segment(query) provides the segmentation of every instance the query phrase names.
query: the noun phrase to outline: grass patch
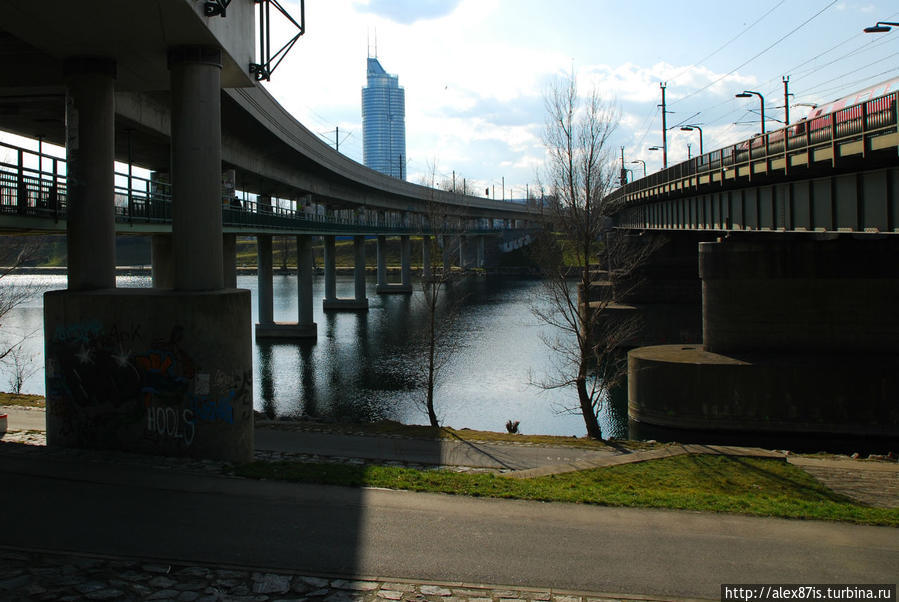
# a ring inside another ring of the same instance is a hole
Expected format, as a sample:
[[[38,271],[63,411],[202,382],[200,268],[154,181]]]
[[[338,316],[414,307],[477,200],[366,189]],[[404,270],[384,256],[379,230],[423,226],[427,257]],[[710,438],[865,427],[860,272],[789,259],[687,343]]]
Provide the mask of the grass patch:
[[[17,406],[41,408],[45,408],[45,397],[38,395],[31,395],[0,392],[0,407],[5,406]]]
[[[372,465],[363,466],[334,464],[290,462],[258,462],[235,467],[231,472],[242,477],[357,487],[366,486],[484,497],[621,506],[735,513],[788,518],[830,520],[899,527],[899,509],[882,509],[863,506],[826,488],[802,470],[778,460],[741,458],[705,455],[687,455],[645,462],[530,479],[511,479],[492,474],[473,474]]]

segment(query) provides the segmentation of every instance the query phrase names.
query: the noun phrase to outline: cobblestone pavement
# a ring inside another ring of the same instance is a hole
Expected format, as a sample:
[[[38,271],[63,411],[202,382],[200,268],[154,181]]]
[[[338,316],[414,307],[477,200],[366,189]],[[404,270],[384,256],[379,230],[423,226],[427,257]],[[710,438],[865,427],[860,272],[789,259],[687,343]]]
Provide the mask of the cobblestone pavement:
[[[659,600],[659,598],[595,594],[545,589],[498,588],[480,585],[425,583],[403,580],[351,579],[306,576],[280,572],[165,563],[0,549],[0,600],[63,602],[123,600],[194,602],[273,602],[283,600],[318,602],[513,602],[523,601],[548,602],[600,602],[610,600]]]

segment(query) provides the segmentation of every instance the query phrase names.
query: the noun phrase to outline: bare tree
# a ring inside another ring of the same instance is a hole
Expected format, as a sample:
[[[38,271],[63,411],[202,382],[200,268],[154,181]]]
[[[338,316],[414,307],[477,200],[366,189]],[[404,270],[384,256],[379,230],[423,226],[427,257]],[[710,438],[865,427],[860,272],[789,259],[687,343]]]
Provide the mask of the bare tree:
[[[594,267],[599,263],[603,235],[609,224],[604,200],[612,189],[615,173],[610,140],[619,120],[618,110],[595,91],[583,98],[578,95],[576,79],[572,76],[552,85],[544,97],[547,117],[543,138],[547,159],[541,179],[548,189],[550,200],[545,211],[552,222],[555,232],[544,235],[538,243],[538,260],[546,277],[544,303],[534,307],[534,315],[556,329],[556,334],[545,339],[555,358],[555,373],[537,384],[546,389],[574,387],[577,393],[578,405],[566,409],[582,414],[589,438],[602,439],[602,431],[598,418],[608,392],[625,373],[620,356],[614,352],[631,336],[635,326],[629,321],[610,320],[603,312],[611,300],[611,294],[600,294],[596,291]],[[574,287],[569,276],[577,276],[578,284]]]
[[[436,203],[433,194],[427,204],[427,233],[423,232],[422,245],[428,245],[428,269],[421,276],[422,301],[425,309],[426,322],[420,333],[421,345],[424,351],[421,370],[425,387],[423,406],[432,427],[440,427],[435,402],[435,389],[449,360],[461,344],[452,334],[459,313],[458,309],[460,301],[451,301],[445,293],[452,274],[438,269],[443,251],[438,242],[438,237],[447,237],[450,230],[449,219],[445,208]],[[436,183],[436,161],[428,164],[428,172],[422,179],[421,183],[433,189]]]

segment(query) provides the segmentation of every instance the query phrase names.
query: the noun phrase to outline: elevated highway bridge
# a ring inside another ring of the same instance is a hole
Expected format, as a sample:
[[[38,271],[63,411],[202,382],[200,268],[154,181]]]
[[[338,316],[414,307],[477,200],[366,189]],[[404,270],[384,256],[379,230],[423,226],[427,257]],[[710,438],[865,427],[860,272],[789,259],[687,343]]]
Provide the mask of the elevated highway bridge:
[[[336,152],[299,123],[258,82],[271,71],[270,57],[254,54],[257,31],[269,32],[269,0],[147,0],[128,2],[47,0],[40,3],[0,0],[0,55],[6,68],[0,71],[0,129],[66,147],[65,161],[49,156],[38,161],[37,174],[27,173],[24,149],[15,149],[3,172],[0,226],[6,232],[66,230],[69,289],[45,295],[45,346],[48,441],[51,445],[110,448],[247,461],[253,452],[250,292],[235,288],[235,236],[239,233],[257,235],[260,271],[260,313],[256,336],[313,337],[311,235],[325,235],[325,309],[366,310],[363,235],[401,235],[403,254],[402,283],[389,284],[379,260],[379,292],[409,292],[409,234],[423,234],[427,253],[433,236],[450,237],[474,237],[482,258],[485,235],[531,227],[540,214],[533,208],[414,185],[371,171]],[[271,294],[272,234],[297,235],[299,312],[296,324],[274,324]],[[153,290],[115,289],[115,235],[125,232],[153,234]],[[336,299],[334,279],[334,236],[352,233],[356,252],[355,298]],[[115,161],[153,172],[142,192],[132,173],[116,176]],[[234,199],[234,189],[253,195],[251,204]]]
[[[899,448],[899,274],[899,96],[894,92],[705,154],[623,186],[608,197],[619,231],[644,236],[662,236],[680,242],[680,265],[700,278],[686,276],[697,293],[691,309],[701,325],[701,338],[634,349],[629,356],[629,415],[647,433],[660,426],[682,440],[688,432],[700,431],[703,438],[725,437],[787,446],[805,436],[805,446],[863,445],[889,449]],[[647,306],[665,302],[655,297]],[[653,290],[652,279],[643,290]]]

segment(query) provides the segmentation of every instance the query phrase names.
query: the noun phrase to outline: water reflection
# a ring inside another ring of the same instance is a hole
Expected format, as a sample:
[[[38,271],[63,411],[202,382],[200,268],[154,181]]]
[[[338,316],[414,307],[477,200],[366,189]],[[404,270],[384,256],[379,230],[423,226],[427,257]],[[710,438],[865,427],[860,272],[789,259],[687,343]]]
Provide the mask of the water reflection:
[[[426,425],[427,418],[420,405],[424,392],[420,369],[422,340],[418,334],[427,320],[419,289],[411,295],[377,295],[373,282],[367,292],[370,303],[369,312],[325,313],[320,309],[325,287],[322,278],[314,279],[314,319],[318,324],[319,338],[314,342],[261,342],[254,344],[255,408],[271,416],[311,416],[341,420],[391,420]],[[436,390],[438,415],[450,426],[502,431],[507,420],[521,420],[521,432],[581,436],[586,431],[580,416],[555,411],[576,404],[574,391],[543,391],[528,384],[551,369],[551,355],[539,338],[550,330],[534,318],[530,310],[540,283],[524,279],[470,278],[443,289],[445,303],[461,303],[460,317],[452,334],[452,342],[461,347],[447,364],[445,377]],[[4,325],[37,332],[28,342],[28,349],[42,359],[42,303],[39,295],[10,314]],[[296,321],[297,312],[297,281],[294,275],[276,274],[273,282],[275,321]],[[626,427],[626,395],[620,394],[609,403],[600,421],[605,433],[616,434]],[[14,276],[19,282],[49,289],[66,287],[65,277]],[[252,321],[257,320],[256,276],[239,276],[238,286],[252,290]],[[42,370],[26,383],[26,392],[44,394]],[[353,295],[353,277],[338,276],[338,296]],[[118,278],[118,286],[149,286],[148,276]]]

